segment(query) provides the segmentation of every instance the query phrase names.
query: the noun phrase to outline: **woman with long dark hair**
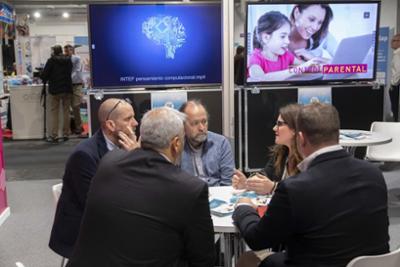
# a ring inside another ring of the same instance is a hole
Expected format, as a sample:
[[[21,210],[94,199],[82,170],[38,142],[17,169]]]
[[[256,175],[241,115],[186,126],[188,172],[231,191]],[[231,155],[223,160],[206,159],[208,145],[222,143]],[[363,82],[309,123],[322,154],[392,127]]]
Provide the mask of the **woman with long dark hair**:
[[[297,165],[302,161],[302,157],[297,149],[297,145],[295,136],[296,132],[296,125],[295,123],[297,115],[300,109],[300,105],[296,104],[290,104],[281,108],[279,114],[276,124],[273,128],[275,135],[275,144],[271,149],[271,158],[266,165],[263,171],[247,179],[245,175],[238,170],[236,170],[232,180],[233,187],[237,189],[246,189],[261,194],[266,194],[273,193],[276,187],[278,182],[299,172]]]

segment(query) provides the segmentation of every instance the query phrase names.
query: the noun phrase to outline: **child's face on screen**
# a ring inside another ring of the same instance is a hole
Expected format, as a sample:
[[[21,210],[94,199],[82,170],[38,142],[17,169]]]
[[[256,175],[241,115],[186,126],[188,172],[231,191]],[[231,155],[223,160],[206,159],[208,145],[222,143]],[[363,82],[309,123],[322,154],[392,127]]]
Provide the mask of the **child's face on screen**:
[[[318,5],[312,5],[301,11],[297,8],[294,13],[295,22],[294,24],[298,32],[302,37],[302,38],[307,40],[311,38],[315,33],[319,31],[325,18],[326,13],[325,9]]]
[[[266,50],[271,53],[277,55],[283,55],[288,50],[289,40],[290,26],[287,22],[281,26],[281,27],[270,34],[264,33],[261,34],[262,41],[263,45],[263,50]]]

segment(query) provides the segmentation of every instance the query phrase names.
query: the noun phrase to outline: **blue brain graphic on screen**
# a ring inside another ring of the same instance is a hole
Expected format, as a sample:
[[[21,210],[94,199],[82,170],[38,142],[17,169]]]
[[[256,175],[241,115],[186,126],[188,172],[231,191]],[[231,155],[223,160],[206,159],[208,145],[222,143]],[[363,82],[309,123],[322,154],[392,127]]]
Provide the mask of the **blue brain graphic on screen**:
[[[185,42],[186,35],[185,33],[185,29],[182,23],[180,22],[178,17],[164,16],[149,17],[142,25],[142,31],[146,36],[146,37],[154,42],[158,45],[163,45],[166,50],[166,58],[174,59],[176,49],[182,46]]]

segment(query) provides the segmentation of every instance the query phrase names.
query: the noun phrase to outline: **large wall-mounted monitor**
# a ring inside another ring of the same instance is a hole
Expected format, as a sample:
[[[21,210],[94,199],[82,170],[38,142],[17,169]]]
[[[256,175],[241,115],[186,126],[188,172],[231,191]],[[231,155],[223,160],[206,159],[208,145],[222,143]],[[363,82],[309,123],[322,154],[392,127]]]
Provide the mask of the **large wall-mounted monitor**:
[[[93,88],[156,87],[202,85],[219,85],[222,80],[222,42],[221,3],[162,3],[158,4],[154,3],[112,4],[95,4],[89,5],[89,24],[92,83]]]
[[[296,1],[257,3],[248,3],[247,7],[246,42],[247,84],[300,84],[359,81],[370,81],[375,79],[376,69],[377,33],[378,35],[380,2],[376,1]]]

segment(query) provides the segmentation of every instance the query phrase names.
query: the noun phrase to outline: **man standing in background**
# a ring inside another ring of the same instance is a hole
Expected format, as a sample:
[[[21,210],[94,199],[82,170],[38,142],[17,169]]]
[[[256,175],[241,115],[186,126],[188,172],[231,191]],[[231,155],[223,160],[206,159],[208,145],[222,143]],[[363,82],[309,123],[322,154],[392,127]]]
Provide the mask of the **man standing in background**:
[[[81,60],[79,56],[75,55],[75,49],[72,45],[68,44],[64,46],[64,54],[71,57],[72,65],[72,75],[71,73],[72,83],[73,87],[72,88],[73,93],[72,96],[71,104],[73,112],[74,124],[74,128],[73,133],[80,135],[83,131],[82,122],[80,114],[80,106],[82,99],[82,90],[83,86],[82,71],[82,67]]]
[[[394,35],[391,41],[391,46],[394,51],[393,50],[393,55],[391,67],[391,81],[390,85],[391,85],[389,93],[391,102],[391,107],[394,121],[396,122],[398,121],[399,105],[399,96],[400,74],[400,34],[395,34],[397,35]]]
[[[52,55],[47,61],[41,76],[44,84],[48,83],[48,88],[50,103],[50,117],[51,123],[50,130],[51,132],[46,141],[50,143],[57,144],[59,140],[66,141],[69,139],[70,129],[70,124],[69,109],[71,104],[72,83],[71,78],[72,64],[69,56],[63,55],[62,46],[56,44],[52,49]],[[62,107],[63,113],[63,136],[59,138],[58,136],[59,126],[59,116],[60,106]]]

